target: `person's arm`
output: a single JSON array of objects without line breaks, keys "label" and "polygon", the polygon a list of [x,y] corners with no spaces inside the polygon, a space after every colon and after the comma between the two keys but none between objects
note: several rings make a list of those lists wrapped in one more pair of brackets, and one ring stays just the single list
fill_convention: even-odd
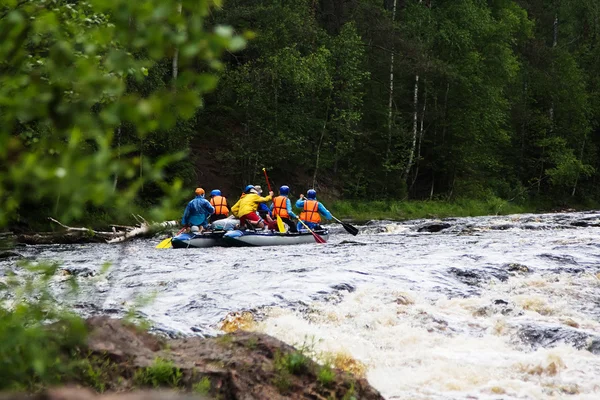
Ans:
[{"label": "person's arm", "polygon": [[332,219],[332,215],[325,207],[320,201],[318,205],[318,210],[321,215],[323,215],[326,219],[330,220]]},{"label": "person's arm", "polygon": [[256,201],[260,203],[264,203],[268,202],[272,200],[273,192],[269,192],[269,195],[264,197],[261,197],[257,195],[258,197],[258,199]]},{"label": "person's arm", "polygon": [[301,209],[303,209],[304,205],[304,200],[301,198],[300,200],[299,198],[295,204],[295,207]]},{"label": "person's arm", "polygon": [[298,217],[294,214],[292,210],[291,203],[290,199],[288,198],[286,201],[286,208],[288,213],[291,218],[297,219]]},{"label": "person's arm", "polygon": [[205,200],[204,204],[204,208],[208,214],[214,214],[215,210],[215,209],[210,203],[210,202]]}]

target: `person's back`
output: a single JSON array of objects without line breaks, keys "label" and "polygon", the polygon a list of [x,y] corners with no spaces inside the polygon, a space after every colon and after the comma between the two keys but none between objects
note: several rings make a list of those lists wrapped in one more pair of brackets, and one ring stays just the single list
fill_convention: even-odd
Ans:
[{"label": "person's back", "polygon": [[[311,229],[321,229],[320,223],[321,221],[321,215],[329,220],[332,219],[332,215],[325,207],[322,203],[317,200],[316,196],[316,192],[313,188],[307,191],[306,199],[303,195],[300,195],[300,199],[296,202],[296,207],[302,209],[299,219]],[[299,222],[297,228],[300,230],[305,229],[301,222]]]},{"label": "person's back", "polygon": [[264,227],[264,223],[261,217],[256,212],[260,204],[270,201],[272,198],[272,191],[268,196],[264,197],[259,196],[253,185],[248,185],[245,190],[245,194],[240,199],[231,209],[232,213],[236,216],[240,218],[240,225],[244,227],[248,221],[253,227],[262,228]]},{"label": "person's back", "polygon": [[215,210],[213,206],[204,198],[205,193],[202,188],[197,188],[195,191],[196,197],[187,204],[182,220],[182,226],[197,226],[201,228],[201,230],[208,226],[208,218]]},{"label": "person's back", "polygon": [[288,226],[290,232],[297,232],[297,226],[292,222],[291,218],[298,218],[293,212],[291,207],[291,203],[288,197],[289,191],[289,187],[286,185],[284,185],[279,188],[280,195],[273,199],[272,209],[272,213],[274,217],[279,216],[284,223]]},{"label": "person's back", "polygon": [[215,208],[215,212],[211,215],[210,219],[211,223],[218,220],[222,219],[227,218],[229,214],[229,210],[227,204],[227,200],[222,194],[220,190],[216,189],[211,191],[211,195],[210,204]]}]

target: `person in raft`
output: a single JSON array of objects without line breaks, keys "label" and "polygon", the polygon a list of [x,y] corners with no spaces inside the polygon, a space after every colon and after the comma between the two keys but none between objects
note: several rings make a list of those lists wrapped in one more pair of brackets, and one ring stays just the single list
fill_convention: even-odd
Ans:
[{"label": "person in raft", "polygon": [[214,208],[204,197],[206,192],[201,188],[196,188],[195,193],[196,197],[187,204],[183,217],[181,222],[183,226],[191,227],[191,231],[195,233],[202,233],[207,228],[209,216],[215,212]]},{"label": "person in raft", "polygon": [[222,195],[220,190],[216,189],[211,191],[210,196],[211,196],[210,203],[215,209],[215,213],[210,216],[210,223],[223,219],[228,217],[229,211],[227,203],[227,199]]},{"label": "person in raft", "polygon": [[[302,209],[299,219],[305,223],[310,229],[322,229],[320,225],[321,219],[321,215],[330,221],[333,215],[316,199],[317,193],[314,189],[309,189],[305,198],[303,194],[300,195],[300,199],[295,204],[296,207]],[[299,222],[297,226],[297,230],[306,230],[303,225]]]},{"label": "person in raft", "polygon": [[[257,212],[260,217],[265,220],[267,226],[271,229],[276,229],[276,224],[272,217],[271,210],[266,203],[260,203],[258,206]],[[263,192],[261,186],[256,185],[254,188],[259,196],[261,196]]]},{"label": "person in raft", "polygon": [[290,218],[299,219],[292,211],[291,202],[288,197],[290,188],[286,185],[284,185],[279,188],[279,193],[280,195],[274,198],[271,208],[273,216],[275,217],[279,216],[282,220],[289,228],[289,232],[298,232],[296,225]]},{"label": "person in raft", "polygon": [[271,201],[273,192],[269,192],[269,196],[263,197],[259,196],[253,185],[247,185],[242,196],[234,205],[231,209],[232,214],[240,219],[240,226],[243,227],[248,226],[254,229],[259,228],[264,228],[265,224],[261,217],[256,212],[258,208],[259,204]]}]

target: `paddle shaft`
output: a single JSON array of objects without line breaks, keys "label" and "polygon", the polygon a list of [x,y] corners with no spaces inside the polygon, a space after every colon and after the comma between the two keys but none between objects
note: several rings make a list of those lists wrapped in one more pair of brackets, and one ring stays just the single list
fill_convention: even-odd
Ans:
[{"label": "paddle shaft", "polygon": [[265,176],[266,182],[270,193],[272,191],[269,179],[268,180],[268,176],[267,173],[266,168],[261,169],[263,170]]}]

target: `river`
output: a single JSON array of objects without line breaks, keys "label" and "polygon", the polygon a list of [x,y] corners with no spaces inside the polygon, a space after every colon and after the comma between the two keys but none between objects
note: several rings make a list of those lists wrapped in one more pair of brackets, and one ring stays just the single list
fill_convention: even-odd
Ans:
[{"label": "river", "polygon": [[[65,272],[52,280],[52,289],[57,297],[85,316],[101,314],[120,316],[133,307],[154,325],[154,330],[167,334],[211,335],[219,331],[220,323],[230,312],[249,311],[253,317],[252,328],[269,334],[295,345],[307,344],[315,354],[345,356],[361,365],[367,379],[388,399],[600,399],[600,213],[590,212],[445,219],[436,233],[423,230],[436,230],[435,222],[423,220],[401,222],[373,221],[361,227],[359,236],[349,236],[340,226],[332,226],[330,243],[282,247],[155,250],[158,240],[140,240],[121,245],[30,246],[16,249],[30,261],[58,260]],[[65,274],[75,275],[80,287],[76,300],[66,296]],[[14,260],[1,260],[0,271],[14,270]],[[112,263],[106,274],[101,273],[106,262]]]}]

